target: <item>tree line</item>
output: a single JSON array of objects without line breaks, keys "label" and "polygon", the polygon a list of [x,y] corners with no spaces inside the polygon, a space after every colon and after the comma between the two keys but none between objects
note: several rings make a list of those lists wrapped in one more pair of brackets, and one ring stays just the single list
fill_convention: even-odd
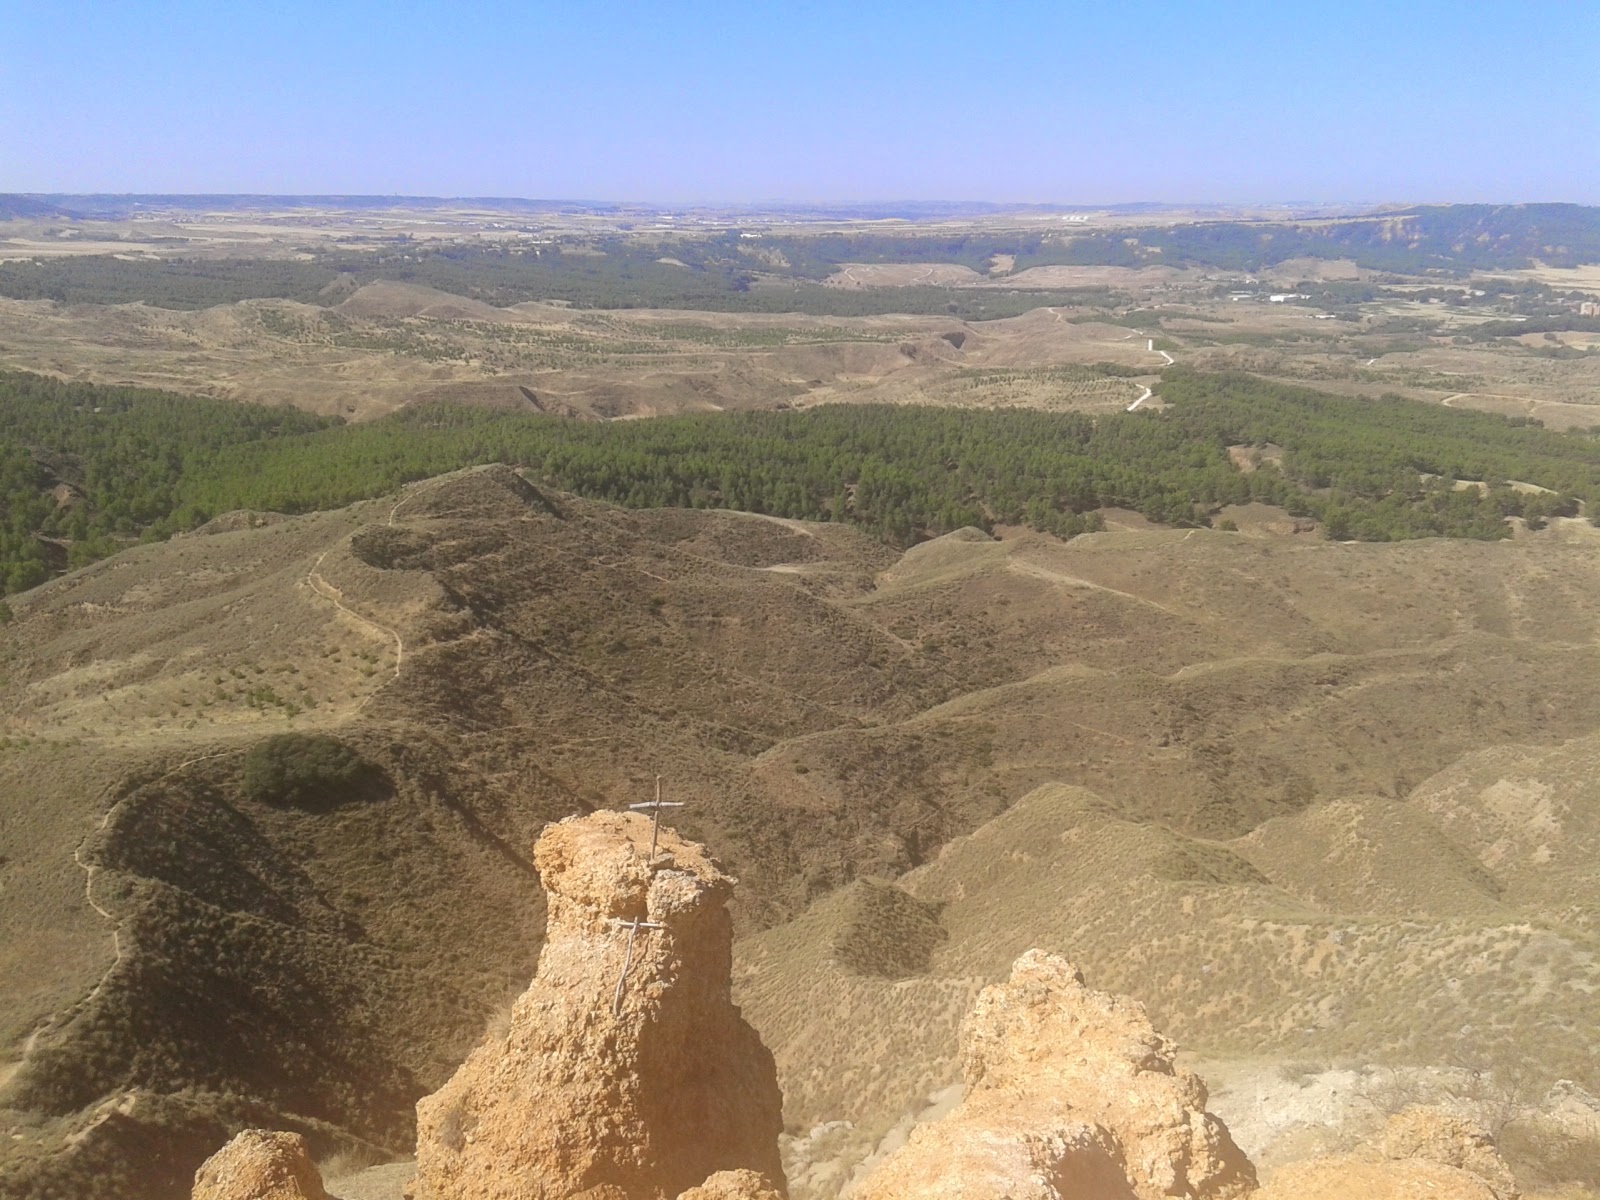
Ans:
[{"label": "tree line", "polygon": [[[1221,506],[1258,500],[1324,521],[1330,536],[1366,540],[1443,536],[1493,539],[1507,535],[1509,514],[1538,523],[1551,516],[1600,511],[1600,438],[1546,430],[1535,423],[1386,396],[1377,400],[1334,395],[1237,374],[1210,374],[1174,367],[1160,385],[1166,408],[1108,415],[877,405],[694,415],[635,422],[587,422],[448,404],[415,406],[370,423],[348,425],[294,411],[14,375],[0,376],[0,569],[7,591],[20,590],[137,538],[156,539],[238,508],[296,513],[338,507],[461,467],[497,461],[513,464],[553,487],[622,505],[732,508],[792,518],[852,523],[900,547],[965,526],[1027,525],[1065,538],[1097,528],[1103,507],[1129,508],[1170,526],[1205,526]],[[1230,446],[1281,446],[1279,467],[1242,472],[1229,457]],[[1550,489],[1532,494],[1511,481]]]},{"label": "tree line", "polygon": [[[947,233],[928,231],[769,234],[748,237],[736,227],[708,236],[619,234],[531,243],[421,245],[404,237],[367,251],[323,251],[298,260],[184,258],[134,259],[105,255],[0,263],[0,295],[72,303],[144,302],[167,308],[197,308],[259,297],[334,304],[356,286],[377,279],[407,280],[500,305],[547,299],[593,308],[655,307],[846,316],[953,311],[980,319],[1026,311],[1019,301],[946,288],[836,289],[819,285],[846,263],[949,262],[987,274],[999,255],[1014,257],[1013,272],[1044,265],[1194,265],[1246,273],[1299,257],[1353,260],[1364,267],[1410,275],[1524,267],[1536,259],[1564,267],[1600,261],[1600,208],[1558,204],[1423,206],[1372,217],[1306,224],[1247,221],[1206,221],[1151,228]],[[1069,289],[1033,293],[1031,306],[1109,302]]]},{"label": "tree line", "polygon": [[1013,317],[1039,307],[1113,303],[1107,288],[967,289],[922,285],[851,289],[826,286],[805,274],[776,270],[754,257],[717,253],[717,244],[646,245],[613,239],[598,246],[401,248],[369,253],[325,255],[309,262],[254,259],[125,259],[112,256],[84,256],[0,264],[0,296],[72,304],[143,303],[176,310],[192,310],[253,299],[283,299],[318,305],[338,304],[360,286],[380,279],[413,283],[503,307],[530,301],[552,301],[588,309],[664,308],[712,312],[797,313],[814,316],[947,315],[967,321]]},{"label": "tree line", "polygon": [[0,372],[0,586],[6,594],[31,588],[61,570],[89,563],[140,537],[159,538],[194,523],[193,513],[184,511],[181,493],[185,477],[204,474],[210,461],[226,447],[327,429],[335,422],[290,408],[271,408],[144,389],[67,382],[27,373]]}]

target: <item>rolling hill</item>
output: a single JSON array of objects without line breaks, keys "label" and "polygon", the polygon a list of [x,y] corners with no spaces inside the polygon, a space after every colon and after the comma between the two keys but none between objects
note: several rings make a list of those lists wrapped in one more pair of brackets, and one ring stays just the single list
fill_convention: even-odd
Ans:
[{"label": "rolling hill", "polygon": [[[647,799],[658,775],[685,807],[678,823],[739,875],[739,997],[779,1060],[794,1126],[837,1117],[880,1130],[948,1077],[949,1030],[972,993],[1024,945],[1053,944],[1094,965],[1097,982],[1138,995],[1183,1039],[1207,1050],[1428,1056],[1467,1020],[1519,1045],[1532,1028],[1566,1028],[1560,1054],[1593,1054],[1575,1004],[1593,983],[1591,827],[1575,817],[1600,698],[1595,531],[1577,520],[1510,541],[1353,544],[1189,529],[1052,538],[959,531],[900,553],[850,528],[722,511],[618,508],[534,486],[503,466],[421,481],[385,498],[311,515],[227,514],[192,534],[131,549],[16,598],[0,639],[0,1045],[7,1047],[0,1180],[8,1196],[89,1195],[91,1184],[166,1197],[229,1127],[256,1121],[305,1130],[319,1148],[405,1153],[414,1097],[440,1083],[533,967],[542,920],[527,847],[550,818]],[[361,787],[334,785],[328,756],[361,764]]]}]

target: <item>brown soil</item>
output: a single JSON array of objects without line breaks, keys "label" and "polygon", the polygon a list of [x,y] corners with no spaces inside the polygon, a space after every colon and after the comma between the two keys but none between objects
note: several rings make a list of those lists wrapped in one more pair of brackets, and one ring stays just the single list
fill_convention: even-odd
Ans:
[{"label": "brown soil", "polygon": [[[677,822],[740,876],[741,997],[782,1065],[794,1122],[840,1116],[883,1129],[948,1078],[947,1039],[976,988],[1030,944],[1066,951],[1199,1048],[1320,1046],[1337,1054],[1428,1055],[1467,1021],[1519,1036],[1572,1021],[1591,974],[1587,828],[1564,819],[1581,804],[1517,780],[1556,780],[1561,741],[1590,736],[1600,702],[1593,538],[1342,546],[1306,538],[1145,529],[1054,540],[950,535],[900,556],[848,529],[724,513],[627,511],[536,491],[500,468],[420,483],[385,501],[131,550],[13,601],[0,698],[0,789],[13,798],[0,838],[0,963],[0,1045],[46,1028],[7,1096],[46,1121],[0,1147],[0,1171],[27,1169],[91,1119],[98,1098],[138,1082],[165,1097],[239,1091],[263,1112],[324,1114],[308,1133],[319,1153],[352,1135],[403,1152],[411,1101],[453,1069],[493,1010],[528,981],[541,920],[526,848],[550,818],[647,799],[658,773],[688,806]],[[829,964],[837,932],[817,900],[861,875],[896,878],[916,900],[944,905],[927,975],[861,977]],[[283,730],[330,732],[384,771],[384,789],[323,807],[277,808],[241,791],[243,752]],[[1448,793],[1416,787],[1486,746],[1528,745],[1515,767],[1488,760]],[[870,957],[877,910],[844,910],[853,962]],[[1344,864],[1339,881],[1316,875],[1292,850]],[[258,1036],[262,1023],[297,1030],[294,1039]]]}]

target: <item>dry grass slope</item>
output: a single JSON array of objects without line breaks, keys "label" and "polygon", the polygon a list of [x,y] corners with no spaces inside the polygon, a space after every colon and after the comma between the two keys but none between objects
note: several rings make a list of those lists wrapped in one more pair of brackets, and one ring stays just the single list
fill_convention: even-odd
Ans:
[{"label": "dry grass slope", "polygon": [[[206,535],[132,550],[13,601],[19,618],[0,631],[0,888],[0,1042],[11,1054],[0,1180],[83,1195],[85,1164],[118,1161],[154,1180],[153,1147],[180,1147],[165,1171],[243,1113],[304,1128],[318,1149],[406,1145],[410,1099],[441,1080],[532,966],[542,919],[526,850],[548,819],[647,798],[658,772],[687,807],[679,824],[739,875],[740,986],[752,1017],[778,1053],[796,1124],[847,1114],[868,1132],[948,1080],[948,1042],[974,991],[1031,944],[1067,951],[1107,986],[1139,995],[1180,1038],[1207,1046],[1424,1056],[1468,1021],[1513,1045],[1533,1028],[1582,1030],[1580,1002],[1594,984],[1591,859],[1581,793],[1540,792],[1565,740],[1590,735],[1600,703],[1600,568],[1588,539],[1344,546],[1285,537],[1159,531],[993,541],[968,531],[896,555],[851,530],[730,513],[624,511],[538,490],[501,467],[446,476],[344,511],[276,521],[228,520]],[[382,771],[385,787],[332,804],[286,808],[247,795],[241,769],[249,748],[284,730],[332,735]],[[1292,853],[1304,840],[1340,867],[1321,872]],[[1516,770],[1483,751],[1517,743]]]}]

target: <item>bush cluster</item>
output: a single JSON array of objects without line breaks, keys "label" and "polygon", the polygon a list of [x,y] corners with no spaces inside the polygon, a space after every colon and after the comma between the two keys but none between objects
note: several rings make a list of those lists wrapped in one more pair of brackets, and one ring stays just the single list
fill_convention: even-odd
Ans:
[{"label": "bush cluster", "polygon": [[242,766],[242,791],[248,799],[275,805],[302,808],[327,807],[368,794],[383,778],[382,770],[337,739],[326,735],[301,733],[283,733],[264,739],[245,754]]}]

